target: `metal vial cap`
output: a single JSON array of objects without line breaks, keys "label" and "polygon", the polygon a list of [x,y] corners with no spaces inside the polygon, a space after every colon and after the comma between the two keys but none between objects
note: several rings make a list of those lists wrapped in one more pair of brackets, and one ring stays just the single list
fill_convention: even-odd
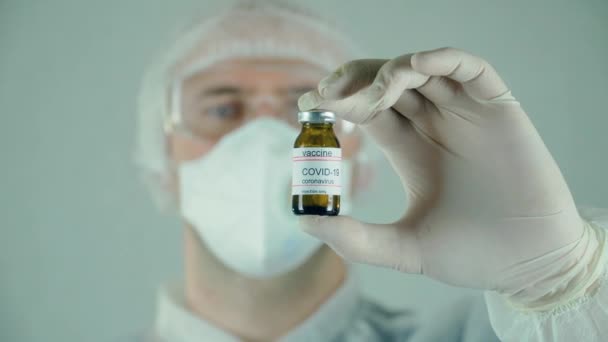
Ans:
[{"label": "metal vial cap", "polygon": [[335,123],[335,115],[333,112],[322,110],[316,110],[314,111],[304,111],[298,112],[298,121],[301,123]]}]

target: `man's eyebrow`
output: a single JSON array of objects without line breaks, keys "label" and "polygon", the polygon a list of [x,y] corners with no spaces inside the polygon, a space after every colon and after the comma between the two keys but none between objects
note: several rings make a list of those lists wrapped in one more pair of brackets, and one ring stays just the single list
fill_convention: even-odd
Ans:
[{"label": "man's eyebrow", "polygon": [[[237,87],[231,86],[219,86],[203,89],[200,93],[201,96],[208,96],[231,95],[238,95],[243,93],[243,90]],[[316,87],[313,85],[310,86],[300,86],[292,87],[287,89],[287,93],[290,95],[300,95],[312,90]]]},{"label": "man's eyebrow", "polygon": [[230,86],[217,86],[219,87],[214,87],[203,89],[200,94],[203,96],[207,96],[228,95],[234,95],[239,94],[243,91],[242,90],[236,87]]}]

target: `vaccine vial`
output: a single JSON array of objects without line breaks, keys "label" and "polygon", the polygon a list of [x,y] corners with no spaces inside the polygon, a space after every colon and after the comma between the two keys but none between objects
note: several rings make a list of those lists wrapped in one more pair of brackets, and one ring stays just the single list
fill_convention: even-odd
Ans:
[{"label": "vaccine vial", "polygon": [[315,215],[334,216],[339,214],[341,189],[341,148],[333,129],[335,121],[335,114],[328,111],[320,110],[316,111],[298,112],[298,120],[302,126],[300,134],[295,140],[292,157],[293,170],[292,185],[292,210],[295,215]]}]

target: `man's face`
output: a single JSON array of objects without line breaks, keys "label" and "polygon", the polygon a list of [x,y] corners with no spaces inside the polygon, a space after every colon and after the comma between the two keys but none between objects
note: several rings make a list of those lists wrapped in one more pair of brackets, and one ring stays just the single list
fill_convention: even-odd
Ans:
[{"label": "man's face", "polygon": [[[326,75],[326,71],[302,61],[269,59],[240,59],[219,63],[182,81],[178,106],[180,119],[167,138],[169,153],[175,167],[179,164],[183,166],[201,165],[205,163],[185,163],[203,159],[224,136],[255,120],[263,117],[279,119],[297,129],[301,126],[297,121],[297,102],[300,95],[316,87],[321,78]],[[280,215],[270,215],[270,221],[236,222],[241,226],[235,229],[247,229],[249,224],[259,223],[266,224],[268,228],[281,233],[272,235],[280,239],[290,237],[285,241],[277,240],[269,244],[288,243],[294,246],[300,245],[299,250],[305,252],[308,247],[316,248],[316,244],[295,240],[296,231],[284,217],[289,215],[288,209],[291,202],[291,182],[288,177],[288,171],[273,166],[272,170],[279,170],[285,177],[278,177],[273,184],[278,188],[268,192],[278,196],[285,195],[284,212]],[[215,256],[229,266],[240,259],[247,250],[239,251],[240,257],[226,249],[222,249],[217,242],[224,238],[225,231],[221,230],[218,236],[213,223],[209,223],[195,215],[184,214],[184,218],[188,220],[201,236],[207,234],[205,238]],[[359,148],[359,136],[356,130],[346,133],[343,122],[336,122],[334,128],[342,145],[342,154],[344,158],[352,158]],[[173,168],[172,177],[172,189],[177,201],[180,202],[180,177],[182,169]],[[212,204],[216,197],[207,193],[200,195]],[[215,215],[225,209],[220,202],[217,210],[213,210]],[[352,177],[356,179],[357,167],[352,167]],[[252,242],[256,243],[256,230],[250,230],[254,233]],[[205,223],[212,228],[203,232]],[[288,142],[287,151],[293,146],[293,142]],[[192,203],[181,208],[192,208]],[[291,233],[284,235],[283,228]],[[257,191],[242,194],[246,196]],[[208,217],[219,217],[212,215],[204,214]],[[280,186],[284,186],[284,191],[280,191]],[[173,95],[172,101],[178,101]],[[230,193],[234,197],[240,194]],[[244,271],[238,267],[234,270]],[[198,172],[191,180],[198,176]],[[275,253],[279,250],[269,251]]]},{"label": "man's face", "polygon": [[[188,128],[189,134],[174,132],[167,136],[170,156],[176,163],[200,158],[206,154],[222,137],[254,119],[262,117],[272,117],[282,120],[296,128],[300,128],[297,119],[297,101],[300,95],[315,88],[320,79],[328,73],[313,65],[298,60],[258,58],[259,59],[237,59],[221,62],[184,80],[181,87],[180,114],[184,126]],[[342,123],[338,122],[335,128],[343,148],[343,155],[347,158],[353,156],[359,148],[359,139],[356,134],[340,135]]]}]

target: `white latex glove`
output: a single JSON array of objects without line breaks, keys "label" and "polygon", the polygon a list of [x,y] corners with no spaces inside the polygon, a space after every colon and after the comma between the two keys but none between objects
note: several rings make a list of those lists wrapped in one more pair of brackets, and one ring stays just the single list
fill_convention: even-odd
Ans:
[{"label": "white latex glove", "polygon": [[356,123],[375,140],[399,176],[408,195],[409,205],[403,217],[393,224],[368,224],[346,217],[307,217],[303,219],[304,230],[324,241],[347,260],[390,267],[407,273],[420,273],[451,285],[494,290],[506,294],[515,302],[531,307],[544,305],[548,297],[556,297],[585,289],[592,280],[586,270],[597,261],[598,233],[580,218],[570,192],[558,167],[526,114],[491,65],[482,59],[459,50],[444,48],[386,60],[358,60],[347,63],[320,83],[318,89],[302,96],[299,102],[300,110],[319,108],[333,111],[341,118]]}]

